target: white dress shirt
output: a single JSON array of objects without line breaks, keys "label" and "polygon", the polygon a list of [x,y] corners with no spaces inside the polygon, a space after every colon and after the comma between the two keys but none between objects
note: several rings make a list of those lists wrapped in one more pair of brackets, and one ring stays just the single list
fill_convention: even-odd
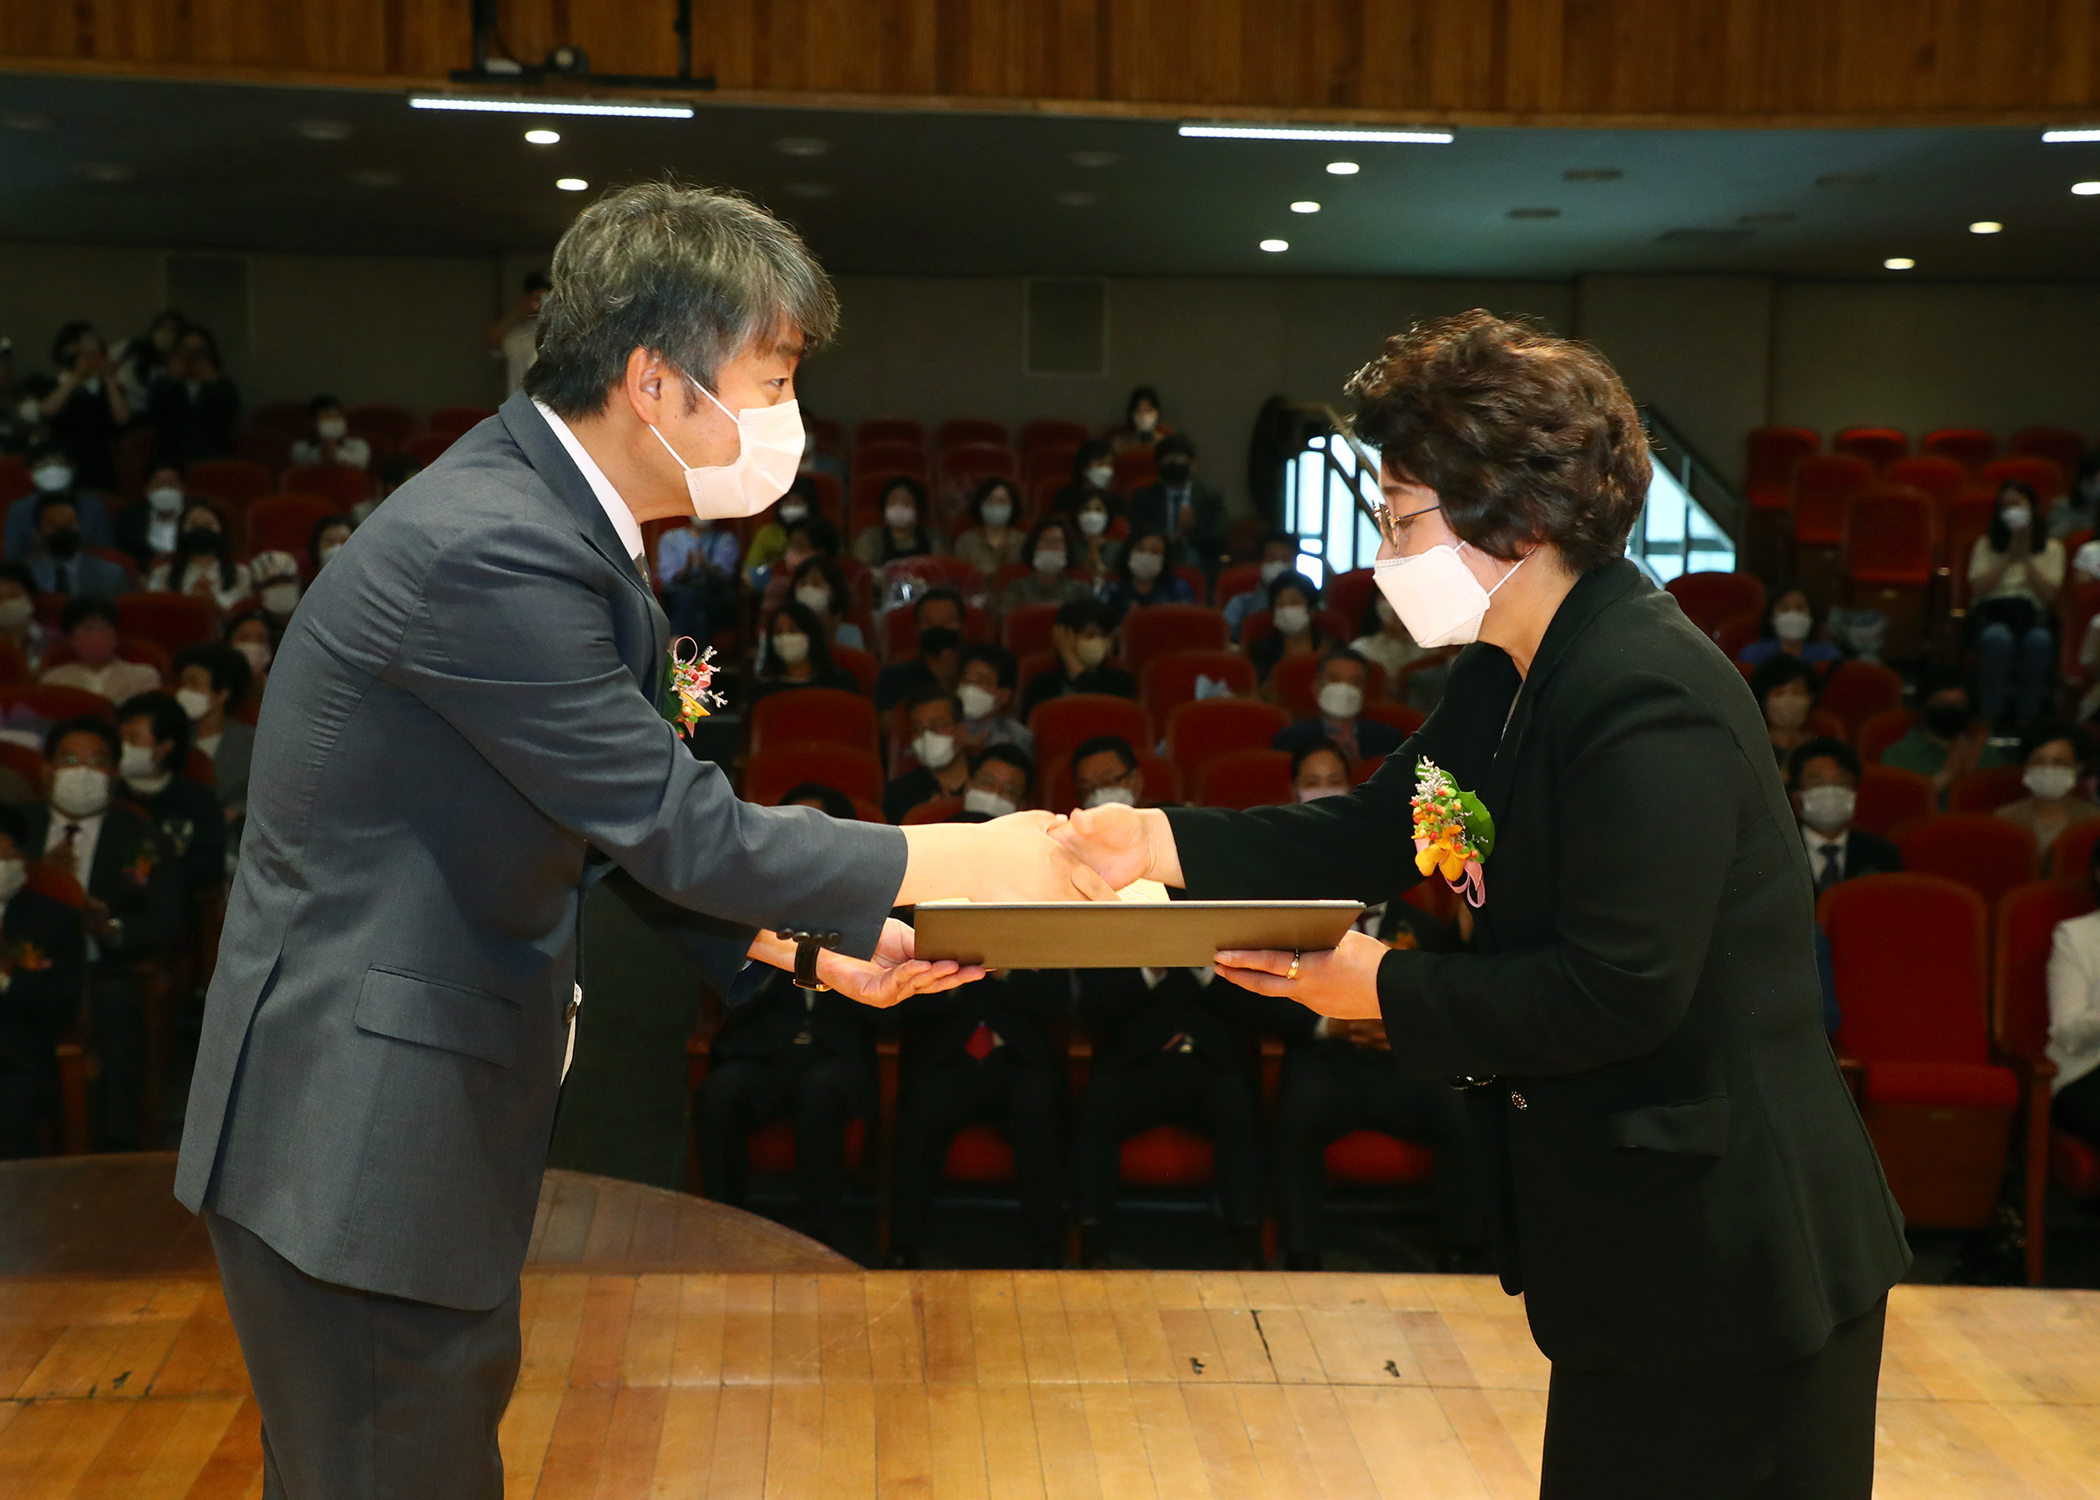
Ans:
[{"label": "white dress shirt", "polygon": [[535,400],[534,404],[578,467],[613,525],[630,557],[640,559],[644,553],[644,544],[640,528],[632,512],[599,467],[558,414],[543,403]]},{"label": "white dress shirt", "polygon": [[2045,1054],[2059,1068],[2051,1089],[2057,1091],[2100,1067],[2100,911],[2057,924],[2047,968],[2049,1035]]},{"label": "white dress shirt", "polygon": [[66,830],[71,826],[79,829],[74,845],[75,863],[72,872],[83,889],[87,887],[105,814],[101,813],[85,818],[73,819],[52,807],[45,851],[48,855],[63,844]]},{"label": "white dress shirt", "polygon": [[1801,831],[1809,861],[1812,881],[1819,886],[1824,878],[1825,850],[1835,855],[1837,863],[1836,878],[1843,879],[1848,874],[1847,861],[1850,828],[1834,837],[1828,837],[1803,823]]}]

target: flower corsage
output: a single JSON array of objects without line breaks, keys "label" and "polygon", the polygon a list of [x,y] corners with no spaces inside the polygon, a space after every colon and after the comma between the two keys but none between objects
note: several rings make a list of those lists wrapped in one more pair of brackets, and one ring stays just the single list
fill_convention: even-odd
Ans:
[{"label": "flower corsage", "polygon": [[674,641],[669,648],[666,675],[658,709],[682,736],[689,733],[700,719],[709,716],[710,707],[721,707],[727,698],[711,689],[715,670],[713,648],[702,648],[692,637],[684,636]]},{"label": "flower corsage", "polygon": [[1415,794],[1412,801],[1416,866],[1422,875],[1439,872],[1453,890],[1462,893],[1474,908],[1484,903],[1483,861],[1491,854],[1495,837],[1492,817],[1477,796],[1460,788],[1449,774],[1424,757],[1418,764]]}]

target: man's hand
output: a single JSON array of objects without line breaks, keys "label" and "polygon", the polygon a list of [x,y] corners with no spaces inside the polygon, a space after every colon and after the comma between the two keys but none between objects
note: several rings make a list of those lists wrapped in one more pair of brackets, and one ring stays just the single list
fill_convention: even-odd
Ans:
[{"label": "man's hand", "polygon": [[982,824],[925,824],[903,828],[909,851],[906,873],[895,902],[900,906],[956,897],[981,902],[1032,902],[1115,899],[1115,890],[1081,859],[1049,835],[1061,820],[1046,811],[1017,812]]},{"label": "man's hand", "polygon": [[916,994],[940,992],[983,979],[986,971],[980,966],[963,966],[952,960],[920,961],[914,958],[915,933],[910,926],[893,918],[886,921],[873,961],[861,961],[827,950],[817,960],[818,977],[845,997],[874,1008],[889,1008]]},{"label": "man's hand", "polygon": [[1382,1017],[1376,985],[1379,966],[1392,949],[1366,934],[1353,931],[1345,934],[1337,949],[1298,956],[1296,979],[1288,977],[1295,958],[1289,951],[1220,950],[1214,961],[1218,975],[1254,993],[1291,999],[1324,1016],[1347,1022]]},{"label": "man's hand", "polygon": [[1109,887],[1119,890],[1140,878],[1150,878],[1175,887],[1184,883],[1173,835],[1164,815],[1155,809],[1143,810],[1116,803],[1076,812],[1053,828],[1050,835],[1092,869]]}]

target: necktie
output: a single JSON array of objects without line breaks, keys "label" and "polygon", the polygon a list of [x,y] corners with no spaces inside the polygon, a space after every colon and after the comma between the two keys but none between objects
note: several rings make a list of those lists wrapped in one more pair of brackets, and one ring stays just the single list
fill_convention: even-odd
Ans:
[{"label": "necktie", "polygon": [[68,822],[63,828],[61,841],[49,858],[52,862],[78,878],[77,861],[77,848],[80,825]]},{"label": "necktie", "polygon": [[976,1061],[981,1063],[987,1059],[995,1049],[997,1042],[993,1029],[987,1021],[980,1020],[965,1044],[965,1051]]},{"label": "necktie", "polygon": [[1818,894],[1829,889],[1842,880],[1841,845],[1834,842],[1822,845],[1821,854],[1823,863],[1818,875],[1815,888]]}]

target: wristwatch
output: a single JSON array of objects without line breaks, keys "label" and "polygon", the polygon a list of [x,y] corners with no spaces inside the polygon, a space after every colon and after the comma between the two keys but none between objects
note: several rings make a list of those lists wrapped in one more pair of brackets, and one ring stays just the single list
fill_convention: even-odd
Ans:
[{"label": "wristwatch", "polygon": [[830,987],[819,979],[816,966],[819,952],[828,948],[834,948],[841,939],[841,934],[835,931],[797,930],[782,929],[780,933],[781,938],[795,945],[796,953],[792,981],[797,987],[810,992],[827,992]]}]

